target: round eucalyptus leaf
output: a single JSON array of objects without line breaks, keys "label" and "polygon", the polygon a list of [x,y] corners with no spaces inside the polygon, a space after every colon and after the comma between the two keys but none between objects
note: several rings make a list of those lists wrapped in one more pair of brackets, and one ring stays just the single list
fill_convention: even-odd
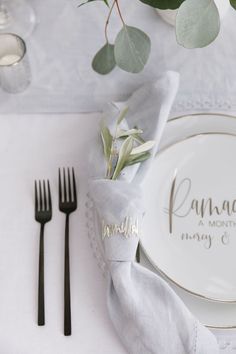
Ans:
[{"label": "round eucalyptus leaf", "polygon": [[142,31],[137,28],[124,25],[122,29],[118,34],[115,41],[115,46],[114,51],[116,64],[125,71],[132,73],[138,73],[142,71],[149,57],[150,52],[151,48],[151,42],[149,37]]},{"label": "round eucalyptus leaf", "polygon": [[230,0],[230,3],[233,8],[236,9],[236,0]]},{"label": "round eucalyptus leaf", "polygon": [[106,43],[97,53],[94,58],[92,62],[92,68],[98,73],[104,75],[109,73],[113,70],[116,65],[114,54],[114,45],[110,44],[111,43]]},{"label": "round eucalyptus leaf", "polygon": [[212,42],[217,36],[219,32],[220,28],[220,19],[218,10],[215,4],[214,0],[185,0],[180,7],[177,14],[176,19],[176,34],[178,43],[183,46],[187,48],[201,48],[206,46]]},{"label": "round eucalyptus leaf", "polygon": [[179,8],[179,6],[186,0],[139,0],[142,2],[146,4],[151,6],[152,7],[160,9],[175,9]]}]

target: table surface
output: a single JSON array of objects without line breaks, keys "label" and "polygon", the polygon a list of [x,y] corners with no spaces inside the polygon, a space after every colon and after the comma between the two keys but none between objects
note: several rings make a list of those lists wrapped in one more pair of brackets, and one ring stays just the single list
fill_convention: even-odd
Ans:
[{"label": "table surface", "polygon": [[[88,172],[87,165],[89,145],[94,136],[98,115],[80,115],[24,116],[15,115],[11,116],[1,116],[0,122],[1,180],[1,204],[5,205],[0,216],[1,231],[0,238],[0,262],[1,284],[0,300],[1,306],[0,333],[0,352],[6,354],[43,354],[108,353],[120,354],[125,352],[114,331],[107,314],[106,303],[106,282],[93,256],[87,234],[85,208]],[[79,202],[78,209],[71,217],[70,227],[71,257],[72,327],[73,334],[70,338],[63,335],[63,277],[64,215],[58,211],[57,175],[59,166],[74,166],[77,178]],[[45,281],[46,323],[45,327],[37,327],[37,280],[39,233],[39,225],[34,220],[34,179],[49,178],[52,190],[53,212],[52,221],[45,226]]]},{"label": "table surface", "polygon": [[[0,185],[1,203],[5,206],[0,215],[1,232],[0,237],[0,262],[1,284],[0,300],[1,306],[0,331],[0,345],[1,353],[8,354],[73,354],[77,353],[118,354],[126,353],[111,324],[106,306],[106,281],[99,268],[88,237],[87,220],[86,216],[87,186],[89,173],[88,162],[91,143],[97,135],[100,114],[13,115],[1,115],[0,124],[0,146],[1,156]],[[57,174],[59,166],[74,166],[77,178],[79,201],[78,209],[71,217],[71,272],[72,318],[73,333],[71,337],[64,337],[63,332],[63,283],[64,215],[58,211],[58,193]],[[37,281],[39,234],[39,225],[34,220],[34,179],[49,178],[51,184],[53,205],[53,219],[45,228],[45,255],[46,327],[37,327]],[[217,332],[224,353],[234,353],[236,346],[236,338],[231,335]],[[194,301],[194,298],[187,301]]]},{"label": "table surface", "polygon": [[[91,249],[87,233],[85,211],[87,177],[87,152],[94,136],[100,114],[67,114],[72,112],[99,111],[108,100],[119,100],[125,98],[138,86],[157,77],[165,70],[178,70],[181,75],[180,89],[171,116],[202,111],[226,112],[231,113],[236,111],[236,68],[235,64],[236,32],[232,31],[236,15],[231,9],[223,22],[219,38],[207,49],[190,51],[176,45],[173,28],[162,21],[152,9],[134,0],[121,2],[128,24],[140,27],[148,33],[152,40],[152,52],[148,65],[140,75],[127,74],[117,69],[110,75],[102,77],[91,70],[90,63],[95,52],[103,43],[103,27],[107,9],[100,2],[76,9],[74,0],[59,0],[41,1],[31,0],[37,15],[38,24],[32,36],[26,40],[33,77],[31,86],[22,94],[13,95],[0,91],[0,150],[2,154],[1,182],[0,186],[2,201],[7,207],[0,217],[2,228],[0,239],[3,246],[0,251],[0,270],[2,278],[0,297],[1,309],[0,332],[0,349],[3,354],[74,354],[78,352],[88,354],[119,354],[126,353],[109,320],[106,307],[106,281],[98,267]],[[74,165],[79,181],[79,209],[71,218],[71,265],[72,283],[73,333],[71,337],[63,337],[63,237],[64,219],[57,209],[57,168],[64,165]],[[47,323],[42,329],[36,326],[38,239],[39,226],[33,221],[33,179],[47,177],[52,181],[54,214],[53,221],[46,227],[45,256],[46,307]],[[219,333],[223,353],[236,353],[236,335]],[[120,27],[118,20],[112,17],[110,36],[114,37]],[[55,113],[48,116],[40,113]]]}]

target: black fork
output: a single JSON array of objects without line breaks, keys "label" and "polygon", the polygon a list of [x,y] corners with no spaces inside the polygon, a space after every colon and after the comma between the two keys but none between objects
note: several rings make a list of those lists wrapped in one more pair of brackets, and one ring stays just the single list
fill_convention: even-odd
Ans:
[{"label": "black fork", "polygon": [[40,180],[39,182],[35,181],[35,220],[40,223],[40,232],[39,255],[39,267],[38,290],[38,325],[41,326],[45,325],[45,310],[44,287],[44,230],[45,224],[51,220],[52,216],[52,208],[50,186],[49,181],[47,181],[47,188],[46,183],[43,179],[42,183]]},{"label": "black fork", "polygon": [[68,336],[71,335],[71,310],[70,287],[70,268],[69,245],[69,215],[77,209],[77,198],[76,185],[74,169],[73,167],[71,170],[68,167],[67,174],[65,168],[63,168],[63,177],[61,177],[61,171],[59,168],[59,210],[66,214],[65,231],[65,252],[64,275],[64,335]]}]

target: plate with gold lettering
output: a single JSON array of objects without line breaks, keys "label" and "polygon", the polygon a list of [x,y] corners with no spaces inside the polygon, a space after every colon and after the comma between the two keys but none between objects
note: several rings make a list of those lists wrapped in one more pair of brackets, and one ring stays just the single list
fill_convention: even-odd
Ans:
[{"label": "plate with gold lettering", "polygon": [[[153,211],[154,217],[156,217],[155,211],[159,201],[159,197],[156,192],[156,182],[158,177],[153,176],[154,184],[151,190],[147,179],[145,189],[146,195],[149,199],[150,203],[146,208],[146,214],[142,240],[143,245],[147,248],[143,249],[145,256],[141,250],[141,264],[158,273],[165,276],[169,283],[186,304],[190,310],[201,322],[209,327],[219,329],[229,329],[236,328],[236,306],[235,302],[230,303],[225,301],[225,296],[222,302],[206,301],[205,298],[211,299],[211,296],[217,294],[209,294],[206,288],[202,288],[198,281],[198,287],[193,287],[185,280],[194,275],[185,271],[185,276],[181,278],[175,277],[175,273],[164,274],[164,270],[168,270],[165,264],[172,261],[169,254],[171,249],[165,250],[165,246],[163,242],[155,243],[153,253],[150,250],[151,243],[149,237],[157,238],[157,242],[160,236],[166,237],[166,235],[157,233],[159,226],[152,222],[148,226],[148,214],[153,207]],[[178,142],[181,142],[195,135],[210,133],[225,133],[236,134],[236,117],[222,114],[198,114],[174,118],[167,123],[160,146],[160,150],[164,152],[170,146]],[[88,231],[92,248],[98,264],[103,273],[106,274],[107,270],[106,261],[104,257],[102,246],[99,241],[97,223],[90,221],[96,219],[92,205],[90,200],[87,207],[88,219]],[[165,254],[168,252],[168,258],[161,263],[155,254],[154,249]],[[173,257],[173,264],[168,264],[168,268],[175,267],[175,262],[180,260]],[[172,181],[175,171],[171,171],[170,182]],[[200,266],[200,261],[196,258],[196,264]],[[201,274],[196,271],[198,280]],[[153,193],[153,199],[147,194]],[[180,262],[184,261],[181,253]],[[152,167],[157,170],[157,164]],[[189,266],[184,263],[186,270]],[[152,229],[152,225],[158,229]],[[177,283],[177,281],[183,281],[182,283]],[[163,213],[159,216],[163,218]],[[233,273],[233,268],[229,270]],[[183,286],[189,286],[189,289]],[[191,296],[193,294],[200,296]],[[168,165],[168,160],[165,164]],[[167,217],[165,212],[164,217]],[[164,246],[164,249],[159,248]],[[172,274],[172,279],[169,278]],[[224,261],[218,260],[222,263]]]},{"label": "plate with gold lettering", "polygon": [[234,132],[220,131],[215,132],[205,130],[182,138],[164,146],[155,159],[152,169],[144,183],[146,212],[143,228],[142,247],[149,260],[166,276],[178,285],[192,293],[208,299],[225,302],[236,302],[236,165],[235,161],[236,139]]}]

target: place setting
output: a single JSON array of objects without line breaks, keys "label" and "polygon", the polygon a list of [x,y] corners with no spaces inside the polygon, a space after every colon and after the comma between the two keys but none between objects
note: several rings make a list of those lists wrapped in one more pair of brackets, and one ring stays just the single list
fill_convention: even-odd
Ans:
[{"label": "place setting", "polygon": [[[104,151],[104,156],[107,162],[107,179],[98,178],[90,182],[89,196],[94,206],[92,211],[95,222],[94,229],[95,234],[103,239],[103,252],[105,261],[107,265],[107,277],[110,278],[108,296],[108,307],[113,323],[129,352],[145,351],[145,343],[149,343],[149,350],[155,350],[159,342],[165,347],[170,333],[174,336],[174,340],[170,347],[177,352],[191,352],[191,337],[198,336],[196,344],[199,352],[213,353],[219,348],[212,333],[192,316],[189,311],[163,279],[133,261],[135,257],[141,231],[142,220],[156,209],[148,207],[145,212],[142,192],[146,195],[154,196],[154,181],[148,181],[149,173],[154,162],[157,148],[154,148],[160,141],[166,121],[166,114],[170,108],[178,87],[178,77],[176,73],[169,72],[160,79],[156,84],[144,86],[132,95],[128,101],[119,105],[119,109],[125,106],[130,107],[119,114],[116,123],[111,118],[115,113],[114,106],[106,113],[108,126],[102,126],[101,134]],[[155,240],[155,229],[148,219],[149,230],[142,229],[145,234],[149,234],[150,239]],[[149,118],[142,119],[142,113],[147,107],[153,107],[149,112]],[[142,336],[136,338],[136,343],[131,339],[134,332],[144,331]],[[165,334],[160,330],[166,321],[170,330]],[[116,156],[118,149],[118,161],[113,169],[113,160]],[[148,189],[143,188],[142,183],[147,179]],[[181,336],[189,335],[189,340],[182,341]],[[123,143],[118,143],[123,136],[127,136]],[[126,125],[128,121],[134,124],[134,128]],[[167,314],[163,309],[168,302],[168,309]],[[152,243],[151,248],[155,252],[156,248]],[[184,326],[186,333],[181,332]],[[163,192],[163,183],[160,185]],[[168,321],[171,315],[172,321]],[[111,142],[109,146],[109,135]],[[154,219],[158,220],[156,214]],[[174,322],[178,322],[178,327]],[[148,331],[143,330],[148,327]],[[152,105],[155,100],[156,104]]]},{"label": "place setting", "polygon": [[[234,116],[218,114],[195,114],[197,115],[178,117],[167,122],[160,144],[159,150],[154,160],[151,172],[143,185],[145,197],[144,202],[147,211],[144,218],[142,234],[146,236],[140,239],[139,258],[141,263],[161,275],[170,282],[185,299],[186,295],[195,298],[197,304],[188,303],[208,327],[218,329],[231,329],[235,327],[235,316],[234,266],[234,201],[232,192],[234,187],[234,152],[236,120]],[[211,306],[214,312],[209,311],[208,318],[204,311]],[[100,261],[100,267],[104,270],[104,263]],[[96,226],[92,233],[98,233]],[[104,258],[100,249],[100,257]],[[220,189],[222,182],[225,187]]]},{"label": "place setting", "polygon": [[233,56],[235,35],[231,30],[235,19],[236,2],[232,0],[160,0],[133,0],[128,4],[123,0],[81,1],[50,0],[47,5],[27,0],[0,0],[0,150],[1,158],[0,181],[1,208],[0,219],[0,269],[2,289],[0,293],[0,354],[72,354],[79,353],[126,354],[233,354],[236,350],[236,266],[235,262],[236,200],[235,191],[236,112]]}]

